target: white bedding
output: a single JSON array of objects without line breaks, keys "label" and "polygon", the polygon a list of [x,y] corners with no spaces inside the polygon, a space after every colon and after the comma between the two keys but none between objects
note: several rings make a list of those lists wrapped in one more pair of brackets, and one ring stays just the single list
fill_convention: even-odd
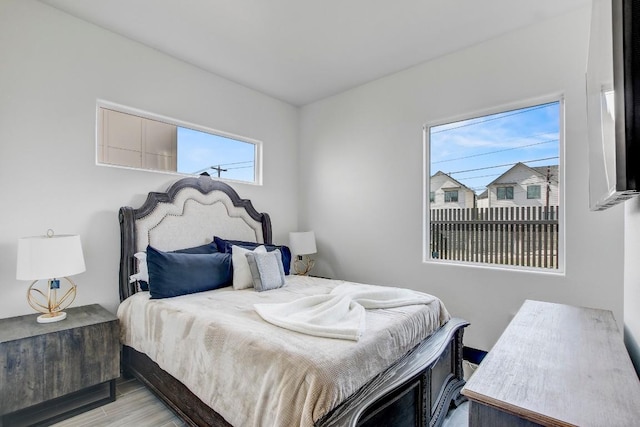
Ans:
[{"label": "white bedding", "polygon": [[434,296],[406,289],[351,283],[347,282],[337,286],[328,294],[317,295],[300,298],[287,303],[255,304],[254,308],[263,319],[275,325],[298,332],[321,337],[347,339],[357,341],[364,332],[366,325],[366,314],[365,309],[375,309],[392,308],[420,304],[428,304],[434,301]]},{"label": "white bedding", "polygon": [[118,310],[121,328],[121,339],[124,344],[146,354],[162,368],[186,385],[191,391],[234,426],[310,426],[437,329],[449,319],[449,314],[440,300],[434,297],[431,303],[365,311],[364,332],[358,341],[317,337],[284,329],[264,321],[255,311],[254,304],[269,303],[285,303],[313,295],[328,294],[337,286],[346,282],[289,275],[284,288],[259,293],[252,289],[234,290],[230,287],[206,292],[159,300],[150,300],[148,292],[140,292],[122,302]]}]

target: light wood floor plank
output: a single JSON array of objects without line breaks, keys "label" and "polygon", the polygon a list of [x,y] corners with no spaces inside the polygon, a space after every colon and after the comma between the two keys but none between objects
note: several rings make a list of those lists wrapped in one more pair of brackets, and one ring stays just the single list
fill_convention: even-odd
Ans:
[{"label": "light wood floor plank", "polygon": [[116,390],[116,401],[55,424],[52,426],[59,427],[121,427],[125,426],[148,427],[185,427],[184,423],[145,387],[139,382],[135,380],[118,380]]}]

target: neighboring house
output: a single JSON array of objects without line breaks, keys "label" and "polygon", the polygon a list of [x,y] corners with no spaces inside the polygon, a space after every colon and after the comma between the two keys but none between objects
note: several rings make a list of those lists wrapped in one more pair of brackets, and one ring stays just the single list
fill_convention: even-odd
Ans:
[{"label": "neighboring house", "polygon": [[430,209],[447,209],[470,208],[475,207],[475,193],[469,188],[445,173],[439,171],[430,177]]},{"label": "neighboring house", "polygon": [[539,167],[530,167],[522,163],[518,163],[487,185],[487,202],[482,207],[540,206],[558,206],[558,166],[554,165]]},{"label": "neighboring house", "polygon": [[488,190],[484,190],[481,194],[477,196],[476,201],[476,207],[479,208],[485,208],[489,207],[488,192]]}]

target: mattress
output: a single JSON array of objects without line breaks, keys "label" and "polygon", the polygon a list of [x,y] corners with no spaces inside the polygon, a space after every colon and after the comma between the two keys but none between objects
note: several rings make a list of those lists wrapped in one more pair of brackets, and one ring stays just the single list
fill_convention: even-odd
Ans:
[{"label": "mattress", "polygon": [[289,275],[283,288],[258,293],[252,289],[234,290],[230,287],[165,299],[150,299],[148,292],[138,292],[121,303],[118,309],[122,343],[146,354],[234,426],[311,426],[444,324],[450,317],[442,302],[435,297],[431,303],[365,311],[365,331],[358,341],[313,336],[281,328],[263,320],[254,309],[254,304],[290,302],[303,297],[329,293],[344,281]]}]

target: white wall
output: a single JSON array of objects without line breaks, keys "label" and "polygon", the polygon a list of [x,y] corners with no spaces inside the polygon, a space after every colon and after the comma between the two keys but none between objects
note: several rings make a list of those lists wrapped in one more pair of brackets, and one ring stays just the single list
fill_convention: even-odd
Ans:
[{"label": "white wall", "polygon": [[624,333],[625,343],[638,373],[640,376],[640,261],[640,218],[640,196],[625,202],[625,274],[624,280],[625,284],[624,289]]},{"label": "white wall", "polygon": [[114,311],[118,303],[118,263],[120,247],[117,211],[123,205],[140,206],[149,191],[164,191],[178,176],[95,166],[95,105],[98,98],[264,141],[264,186],[232,184],[241,197],[252,199],[257,210],[271,213],[275,241],[287,243],[289,230],[296,230],[298,217],[296,193],[298,109],[274,99],[218,77],[58,11],[34,0],[2,0],[0,4],[0,183],[2,189],[0,223],[0,317],[31,313],[24,296],[29,283],[15,280],[16,247],[18,237],[43,234],[51,227],[58,233],[76,233],[82,236],[87,272],[74,277],[78,287],[78,297],[74,305],[99,303]]},{"label": "white wall", "polygon": [[[623,304],[623,208],[619,206],[604,212],[593,213],[588,210],[585,75],[590,8],[584,8],[566,15],[409,69],[301,108],[299,159],[301,163],[300,216],[301,228],[314,230],[318,240],[316,273],[358,281],[403,286],[432,293],[442,298],[452,314],[471,321],[465,340],[466,345],[488,350],[526,298],[610,309],[621,323]],[[565,152],[566,274],[556,275],[422,262],[423,204],[423,165],[422,126],[426,124],[515,103],[564,93],[566,103]]]}]

